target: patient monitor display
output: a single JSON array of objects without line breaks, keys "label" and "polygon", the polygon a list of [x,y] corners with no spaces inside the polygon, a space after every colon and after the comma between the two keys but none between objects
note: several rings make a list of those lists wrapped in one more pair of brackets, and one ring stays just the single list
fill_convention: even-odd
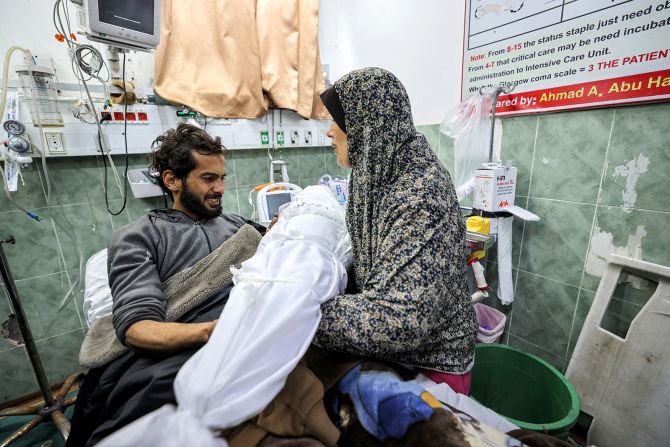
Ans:
[{"label": "patient monitor display", "polygon": [[99,21],[105,23],[152,35],[154,32],[154,0],[98,0],[98,11]]},{"label": "patient monitor display", "polygon": [[83,0],[84,8],[79,16],[79,22],[84,27],[84,31],[89,39],[116,46],[139,50],[152,50],[159,44],[160,30],[160,0]]},{"label": "patient monitor display", "polygon": [[269,183],[259,188],[257,196],[257,210],[260,223],[267,224],[271,221],[274,215],[279,212],[280,208],[285,204],[292,201],[296,194],[303,190],[299,186],[289,183],[283,182],[281,183]]},{"label": "patient monitor display", "polygon": [[278,213],[280,206],[291,201],[292,199],[292,194],[288,192],[284,193],[267,194],[266,198],[268,213],[269,216],[274,216],[274,214]]}]

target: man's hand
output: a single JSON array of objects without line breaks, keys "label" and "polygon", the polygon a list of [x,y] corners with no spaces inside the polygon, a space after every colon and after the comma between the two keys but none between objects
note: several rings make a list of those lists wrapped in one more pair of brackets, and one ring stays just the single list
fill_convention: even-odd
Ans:
[{"label": "man's hand", "polygon": [[205,342],[206,343],[208,342],[215,327],[218,321],[218,319],[217,319],[205,324],[209,325],[206,328],[206,332],[207,334]]},{"label": "man's hand", "polygon": [[217,320],[201,323],[176,323],[160,322],[148,320],[143,320],[135,323],[126,331],[125,338],[125,344],[130,348],[141,351],[160,352],[174,352],[195,347],[199,347],[207,343],[216,324]]}]

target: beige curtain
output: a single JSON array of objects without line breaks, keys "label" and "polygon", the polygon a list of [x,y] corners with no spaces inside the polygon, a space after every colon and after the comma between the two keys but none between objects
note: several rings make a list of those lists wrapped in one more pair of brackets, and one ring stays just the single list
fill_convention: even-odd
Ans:
[{"label": "beige curtain", "polygon": [[292,109],[305,118],[329,118],[328,114],[318,96],[325,88],[318,51],[318,0],[161,0],[161,41],[156,51],[155,66],[156,79],[154,89],[158,95],[172,102],[185,105],[208,116],[234,118],[256,118],[266,113],[271,101],[278,107]]},{"label": "beige curtain", "polygon": [[303,117],[330,118],[318,95],[325,87],[320,60],[318,43],[319,7],[319,0],[256,0],[257,10],[256,22],[261,59],[261,74],[263,89],[269,96],[273,103],[279,107],[294,110]]}]

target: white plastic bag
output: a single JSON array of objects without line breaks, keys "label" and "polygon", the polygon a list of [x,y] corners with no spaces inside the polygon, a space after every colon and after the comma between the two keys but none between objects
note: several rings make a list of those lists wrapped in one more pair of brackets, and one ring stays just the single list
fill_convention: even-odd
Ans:
[{"label": "white plastic bag", "polygon": [[454,167],[453,178],[454,184],[458,188],[466,184],[474,176],[474,171],[489,160],[490,134],[490,118],[492,103],[493,89],[486,89],[483,94],[475,93],[447,113],[440,127],[440,132],[449,137],[454,138]]},{"label": "white plastic bag", "polygon": [[195,354],[178,372],[174,385],[178,407],[168,405],[137,420],[103,440],[100,446],[226,446],[225,441],[216,437],[215,430],[232,427],[258,414],[282,389],[287,377],[309,347],[321,318],[320,304],[343,292],[347,281],[346,269],[352,262],[351,242],[346,229],[343,210],[325,186],[310,186],[298,194],[282,212],[278,221],[262,240],[255,255],[234,272],[235,286],[208,343]]}]

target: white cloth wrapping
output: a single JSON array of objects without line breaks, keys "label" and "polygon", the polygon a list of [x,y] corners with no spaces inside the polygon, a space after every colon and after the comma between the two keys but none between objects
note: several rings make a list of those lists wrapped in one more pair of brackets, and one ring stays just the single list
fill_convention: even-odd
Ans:
[{"label": "white cloth wrapping", "polygon": [[304,190],[282,211],[280,219],[262,240],[255,255],[234,272],[234,288],[208,343],[202,348],[180,369],[174,384],[178,406],[166,405],[107,437],[99,446],[226,446],[225,440],[215,437],[214,430],[232,427],[260,413],[281,390],[287,377],[307,350],[318,326],[321,317],[320,304],[343,292],[347,281],[346,269],[352,262],[351,243],[346,228],[343,210],[325,186],[310,186]]}]

